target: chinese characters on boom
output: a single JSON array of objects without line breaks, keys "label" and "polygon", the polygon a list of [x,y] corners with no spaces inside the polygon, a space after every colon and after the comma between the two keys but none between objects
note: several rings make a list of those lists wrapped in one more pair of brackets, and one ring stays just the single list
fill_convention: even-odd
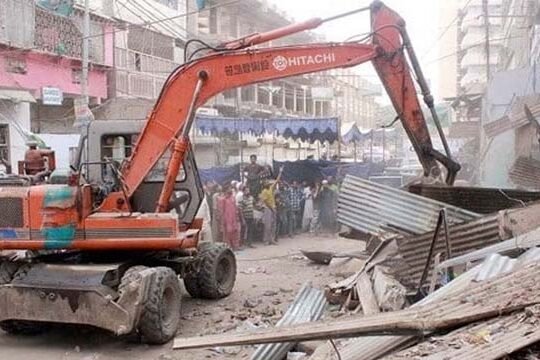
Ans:
[{"label": "chinese characters on boom", "polygon": [[240,64],[230,65],[225,67],[225,72],[227,76],[233,76],[251,73],[264,71],[269,70],[270,64],[268,60],[262,60]]}]

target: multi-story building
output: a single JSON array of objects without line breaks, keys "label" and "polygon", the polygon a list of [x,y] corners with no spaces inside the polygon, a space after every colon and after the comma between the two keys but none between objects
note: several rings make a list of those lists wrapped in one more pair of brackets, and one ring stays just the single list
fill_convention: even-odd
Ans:
[{"label": "multi-story building", "polygon": [[540,59],[540,2],[532,0],[504,0],[502,8],[502,38],[503,50],[499,53],[498,70],[501,71],[522,68],[536,64]]},{"label": "multi-story building", "polygon": [[[127,96],[151,99],[157,98],[165,80],[172,70],[184,62],[184,49],[187,38],[195,36],[196,26],[194,15],[189,15],[195,8],[195,0],[91,0],[90,5],[93,12],[105,15],[116,20],[116,29],[114,35],[114,71],[110,78],[112,92],[116,96]],[[85,0],[76,0],[81,4]]]},{"label": "multi-story building", "polygon": [[461,0],[461,6],[458,11],[457,24],[458,28],[457,35],[457,67],[456,94],[460,104],[457,108],[457,115],[458,121],[477,121],[480,115],[480,99],[490,75],[497,71],[497,67],[499,56],[503,47],[502,26],[502,6],[503,0]]},{"label": "multi-story building", "polygon": [[[52,6],[53,2],[41,1],[42,7],[32,0],[3,0],[0,9],[0,156],[14,165],[24,157],[25,143],[30,130],[45,133],[62,133],[72,131],[74,99],[81,95],[81,69],[83,13],[79,7],[64,7],[61,14]],[[89,46],[89,56],[90,66],[88,78],[88,92],[90,104],[98,104],[108,97],[107,80],[113,66],[113,23],[108,17],[92,14],[90,21],[92,36]]]},{"label": "multi-story building", "polygon": [[[318,87],[317,78],[312,76],[302,76],[254,85],[227,91],[213,99],[210,104],[223,114],[233,116],[239,113],[262,117],[276,116],[329,116],[332,112],[332,99],[313,98],[312,87]],[[256,32],[262,32],[290,24],[292,20],[274,6],[270,6],[267,1],[257,0],[247,0],[233,5],[213,8],[198,15],[198,34],[200,38],[211,44],[217,44]],[[275,46],[314,42],[318,39],[312,34],[304,32],[281,39],[276,40],[266,45]],[[211,4],[218,5],[226,1],[214,0]]]},{"label": "multi-story building", "polygon": [[382,87],[378,84],[372,84],[360,75],[350,69],[341,69],[329,72],[329,74],[335,94],[335,101],[334,106],[336,114],[339,114],[343,123],[355,123],[358,127],[366,129],[372,129],[381,125],[376,123],[377,117],[378,105],[375,100],[382,95]]}]

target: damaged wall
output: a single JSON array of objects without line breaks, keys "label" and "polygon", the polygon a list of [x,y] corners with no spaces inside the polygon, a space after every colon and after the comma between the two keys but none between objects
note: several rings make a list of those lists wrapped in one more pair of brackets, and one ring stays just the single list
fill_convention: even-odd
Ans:
[{"label": "damaged wall", "polygon": [[[497,120],[508,114],[517,97],[540,93],[540,72],[537,68],[531,67],[496,73],[491,80],[489,84],[483,100],[482,126]],[[503,133],[489,139],[483,130],[481,137],[481,147],[479,163],[479,185],[495,187],[515,187],[509,177],[509,172],[516,158],[516,132],[512,130]]]}]

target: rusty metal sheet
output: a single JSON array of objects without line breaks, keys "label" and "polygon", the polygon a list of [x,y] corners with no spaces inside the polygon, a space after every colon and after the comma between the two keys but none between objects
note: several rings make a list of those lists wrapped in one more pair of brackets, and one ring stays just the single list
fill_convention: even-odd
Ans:
[{"label": "rusty metal sheet", "polygon": [[[467,223],[450,226],[449,229],[452,257],[460,256],[500,242],[533,230],[540,226],[540,218],[538,214],[540,210],[540,204],[534,202],[526,207],[502,211]],[[406,265],[403,269],[399,269],[396,274],[403,283],[411,287],[417,286],[425,266],[434,232],[430,232],[419,236],[413,236],[397,239],[400,254]],[[438,238],[435,245],[434,254],[441,253],[446,253],[445,235],[441,233]]]},{"label": "rusty metal sheet", "polygon": [[435,226],[441,209],[446,209],[449,223],[454,224],[468,221],[479,218],[479,214],[437,201],[352,176],[347,175],[340,189],[338,205],[338,221],[343,224],[362,232],[377,235],[384,233],[408,235],[425,233],[432,230]]},{"label": "rusty metal sheet", "polygon": [[540,200],[540,191],[529,191],[510,189],[487,188],[454,186],[450,187],[442,185],[420,184],[413,184],[408,186],[408,190],[412,193],[443,202],[468,210],[478,213],[487,214],[510,208],[522,206],[527,203]]},{"label": "rusty metal sheet", "polygon": [[523,188],[530,189],[540,189],[540,161],[533,159],[523,157],[519,157],[516,161],[510,171],[509,176],[513,183],[518,186]]}]

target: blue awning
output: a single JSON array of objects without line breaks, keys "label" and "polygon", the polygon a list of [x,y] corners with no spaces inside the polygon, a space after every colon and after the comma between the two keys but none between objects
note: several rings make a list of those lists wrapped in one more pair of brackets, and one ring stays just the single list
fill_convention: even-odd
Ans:
[{"label": "blue awning", "polygon": [[371,139],[372,133],[374,138],[375,139],[379,139],[383,134],[388,137],[395,135],[395,128],[380,129],[365,130],[363,131],[356,126],[358,125],[354,124],[347,133],[342,136],[342,141],[346,144],[355,142],[359,142],[367,139]]},{"label": "blue awning", "polygon": [[250,133],[256,135],[261,135],[265,133],[271,134],[275,133],[284,137],[299,140],[312,142],[319,141],[324,142],[326,141],[333,142],[337,140],[337,129],[338,119],[334,117],[330,118],[272,118],[268,119],[254,118],[242,118],[220,117],[197,115],[195,125],[198,130],[204,133],[223,134]]}]

